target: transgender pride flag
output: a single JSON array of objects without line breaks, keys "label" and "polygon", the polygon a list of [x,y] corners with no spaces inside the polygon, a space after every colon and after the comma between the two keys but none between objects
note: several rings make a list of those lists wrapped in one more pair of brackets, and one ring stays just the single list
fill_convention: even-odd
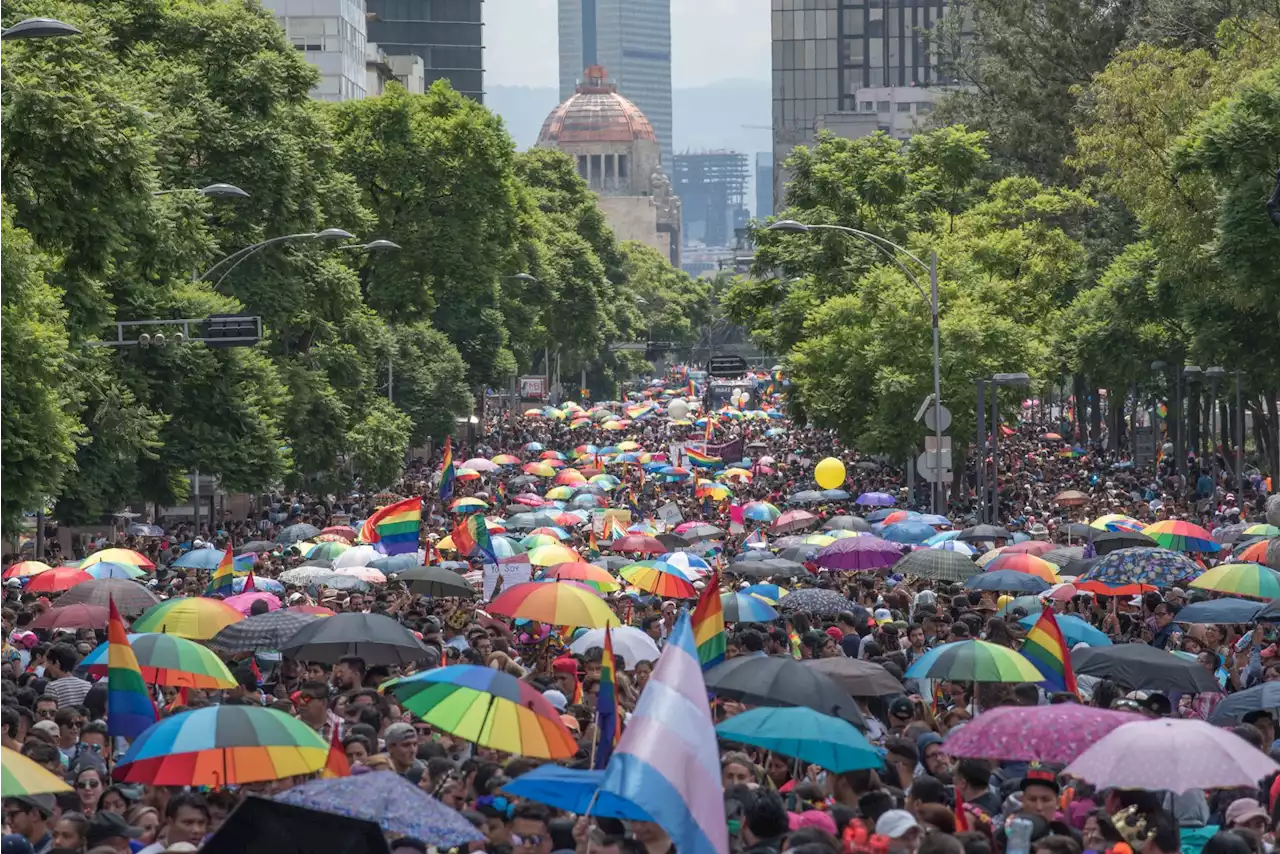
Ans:
[{"label": "transgender pride flag", "polygon": [[678,852],[726,854],[729,849],[716,737],[689,613],[683,612],[673,630],[606,769],[599,791],[610,792],[637,805],[668,833]]}]

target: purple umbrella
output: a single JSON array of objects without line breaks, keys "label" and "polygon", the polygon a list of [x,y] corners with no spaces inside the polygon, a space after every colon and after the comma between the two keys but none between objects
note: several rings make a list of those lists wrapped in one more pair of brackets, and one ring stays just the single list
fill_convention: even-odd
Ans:
[{"label": "purple umbrella", "polygon": [[875,537],[863,536],[840,539],[819,551],[816,560],[819,566],[832,570],[852,570],[873,571],[893,565],[902,557],[902,549],[896,544],[887,542]]},{"label": "purple umbrella", "polygon": [[1176,794],[1191,790],[1256,786],[1259,781],[1280,769],[1272,759],[1229,730],[1217,728],[1200,720],[1162,718],[1123,725],[1093,744],[1074,760],[1063,772],[1084,779],[1099,788],[1170,790]]},{"label": "purple umbrella", "polygon": [[893,506],[896,502],[893,496],[880,492],[861,493],[856,500],[856,504],[868,506]]},{"label": "purple umbrella", "polygon": [[1026,761],[1039,761],[1065,764],[1076,758],[1095,742],[1119,726],[1147,720],[1140,715],[1117,711],[1105,710],[1071,703],[1029,707],[998,707],[982,713],[971,722],[949,733],[944,744],[944,751],[951,756]]}]

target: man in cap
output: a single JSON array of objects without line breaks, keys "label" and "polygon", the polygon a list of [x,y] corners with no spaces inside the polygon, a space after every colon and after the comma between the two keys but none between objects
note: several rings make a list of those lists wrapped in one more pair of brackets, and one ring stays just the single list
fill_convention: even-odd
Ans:
[{"label": "man in cap", "polygon": [[896,854],[909,854],[915,850],[922,836],[922,831],[915,817],[909,811],[898,809],[892,809],[885,812],[875,821],[875,834],[887,837],[890,841],[890,851]]},{"label": "man in cap", "polygon": [[126,854],[131,851],[129,841],[138,838],[143,832],[141,828],[130,825],[117,813],[99,810],[90,820],[87,831],[87,848],[93,849],[99,846],[109,847]]},{"label": "man in cap", "polygon": [[407,774],[414,769],[423,767],[421,761],[417,759],[417,751],[419,743],[418,735],[412,724],[401,722],[390,724],[383,736],[386,747],[386,751],[391,760],[394,770],[401,775]]},{"label": "man in cap", "polygon": [[55,801],[51,794],[31,794],[4,799],[3,806],[5,822],[13,833],[20,834],[28,840],[36,854],[46,854],[52,847],[52,834],[47,824],[54,811]]}]

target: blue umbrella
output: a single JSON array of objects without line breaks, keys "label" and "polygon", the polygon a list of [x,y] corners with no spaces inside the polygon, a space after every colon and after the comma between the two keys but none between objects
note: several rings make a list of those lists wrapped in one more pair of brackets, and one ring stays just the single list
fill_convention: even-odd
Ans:
[{"label": "blue umbrella", "polygon": [[146,571],[131,565],[106,561],[101,561],[84,570],[91,576],[96,579],[114,578],[129,579],[136,579],[146,575]]},{"label": "blue umbrella", "polygon": [[755,595],[740,593],[726,593],[721,595],[721,600],[724,619],[729,622],[766,623],[778,619],[778,613],[772,606],[763,599]]},{"label": "blue umbrella", "polygon": [[956,540],[962,532],[953,530],[939,533],[936,534],[925,541],[925,545],[932,547],[936,547],[945,542]]},{"label": "blue umbrella", "polygon": [[898,523],[886,526],[881,533],[882,539],[905,544],[920,544],[931,537],[936,533],[931,525],[913,519],[909,519]]},{"label": "blue umbrella", "polygon": [[748,744],[814,764],[835,773],[883,767],[882,757],[852,723],[805,707],[759,707],[730,718],[716,727],[717,736],[723,740]]},{"label": "blue umbrella", "polygon": [[888,516],[897,511],[892,508],[885,508],[880,510],[874,511],[864,517],[867,521],[872,523],[881,522]]},{"label": "blue umbrella", "polygon": [[1175,615],[1175,622],[1193,624],[1237,624],[1252,623],[1266,603],[1234,598],[1222,598],[1189,604]]},{"label": "blue umbrella", "polygon": [[1035,594],[1048,590],[1050,585],[1036,576],[1010,570],[999,570],[990,572],[980,572],[967,579],[964,583],[965,589]]},{"label": "blue umbrella", "polygon": [[541,766],[518,777],[502,786],[502,791],[512,796],[543,803],[556,808],[581,815],[589,811],[591,815],[626,820],[651,821],[650,816],[635,804],[613,793],[598,790],[606,772],[574,769],[549,764]]},{"label": "blue umbrella", "polygon": [[940,527],[951,527],[953,523],[945,516],[933,514],[926,514],[919,517],[914,521],[922,522],[931,526]]},{"label": "blue umbrella", "polygon": [[[285,591],[284,585],[277,580],[255,575],[254,580],[255,589],[259,592],[266,592],[276,594],[283,594]],[[247,580],[247,576],[243,577],[237,577],[233,579],[233,592],[238,594],[242,592]]]},{"label": "blue umbrella", "polygon": [[401,572],[422,565],[423,556],[416,551],[408,553],[399,554],[370,561],[368,565],[388,575]]},{"label": "blue umbrella", "polygon": [[[1113,644],[1108,636],[1084,620],[1076,616],[1064,614],[1057,614],[1055,619],[1068,645],[1073,646],[1082,642],[1092,646],[1105,646]],[[1023,618],[1019,622],[1024,628],[1031,629],[1040,618],[1040,614],[1036,613]]]},{"label": "blue umbrella", "polygon": [[459,813],[392,771],[380,771],[370,773],[305,782],[275,797],[279,801],[316,810],[374,822],[385,831],[416,838],[431,846],[448,849],[484,839],[483,835]]},{"label": "blue umbrella", "polygon": [[849,493],[845,490],[836,488],[832,489],[823,490],[821,494],[824,501],[834,502],[847,501],[850,497]]}]

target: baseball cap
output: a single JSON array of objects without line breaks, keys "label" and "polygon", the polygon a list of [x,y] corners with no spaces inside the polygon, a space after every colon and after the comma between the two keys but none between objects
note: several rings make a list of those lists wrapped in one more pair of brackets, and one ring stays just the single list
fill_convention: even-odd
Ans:
[{"label": "baseball cap", "polygon": [[1231,802],[1225,813],[1225,823],[1228,828],[1244,823],[1257,818],[1269,819],[1269,813],[1261,807],[1257,800],[1250,798],[1240,798]]},{"label": "baseball cap", "polygon": [[894,808],[883,813],[875,823],[875,833],[895,839],[900,839],[913,829],[918,829],[919,825],[914,816],[908,811]]},{"label": "baseball cap", "polygon": [[580,725],[576,717],[568,714],[562,714],[559,716],[561,721],[566,727],[568,729],[575,734],[580,732]]},{"label": "baseball cap", "polygon": [[386,730],[383,737],[386,745],[398,744],[417,737],[416,731],[411,724],[404,722],[397,722],[389,726]]},{"label": "baseball cap", "polygon": [[543,697],[559,712],[564,712],[567,705],[567,699],[561,691],[554,689],[550,689],[543,692]]},{"label": "baseball cap", "polygon": [[891,718],[907,718],[914,717],[915,712],[915,708],[911,701],[905,697],[899,697],[891,702],[889,706],[889,714]]},{"label": "baseball cap", "polygon": [[91,848],[109,839],[120,837],[131,839],[135,839],[141,836],[143,832],[141,828],[128,824],[122,816],[109,811],[99,811],[90,819],[87,832],[87,846]]},{"label": "baseball cap", "polygon": [[51,794],[29,794],[16,796],[15,799],[37,809],[47,818],[53,814],[56,806],[55,797]]},{"label": "baseball cap", "polygon": [[874,611],[873,618],[877,624],[882,625],[892,621],[893,619],[891,611],[886,608],[879,608]]}]

